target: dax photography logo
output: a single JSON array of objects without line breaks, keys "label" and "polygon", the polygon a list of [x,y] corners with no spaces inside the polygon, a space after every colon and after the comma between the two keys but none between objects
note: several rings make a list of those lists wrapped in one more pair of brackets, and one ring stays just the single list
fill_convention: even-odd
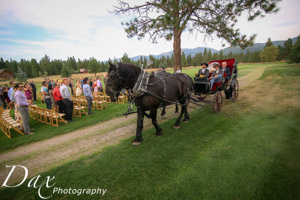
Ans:
[{"label": "dax photography logo", "polygon": [[[83,194],[88,195],[94,195],[98,194],[103,196],[106,193],[107,189],[98,188],[88,189],[63,188],[59,187],[55,187],[53,186],[57,183],[54,182],[55,176],[46,176],[44,179],[39,175],[30,179],[27,185],[28,188],[33,188],[37,189],[38,194],[41,199],[47,199],[51,198],[54,194],[60,194],[69,195],[73,194],[78,196]],[[28,176],[28,170],[25,166],[19,165],[6,165],[7,168],[11,168],[11,169],[8,175],[2,185],[2,187],[13,188],[19,187],[20,186],[24,183]],[[23,169],[24,171],[24,176],[22,181],[21,182],[14,185],[8,185],[8,182],[11,176],[17,167]],[[48,189],[52,188],[52,194],[49,196],[44,196],[40,193],[42,188],[48,188]]]}]

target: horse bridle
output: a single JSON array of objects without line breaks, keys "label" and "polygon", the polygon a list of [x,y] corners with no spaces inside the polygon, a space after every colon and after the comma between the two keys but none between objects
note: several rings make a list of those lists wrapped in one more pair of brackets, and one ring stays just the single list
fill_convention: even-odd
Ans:
[{"label": "horse bridle", "polygon": [[[121,81],[121,83],[124,82],[124,79],[120,76],[119,71],[119,66],[117,62],[116,67],[116,71],[111,71],[109,72],[109,76],[111,79],[115,79],[115,77],[118,77]],[[114,96],[116,99],[116,94],[121,92],[122,90],[123,89],[117,90],[113,90],[110,86],[110,91]],[[108,85],[112,86],[113,84],[109,81],[107,81],[107,85]],[[134,80],[138,79],[139,75],[138,76],[132,79],[133,80]]]}]

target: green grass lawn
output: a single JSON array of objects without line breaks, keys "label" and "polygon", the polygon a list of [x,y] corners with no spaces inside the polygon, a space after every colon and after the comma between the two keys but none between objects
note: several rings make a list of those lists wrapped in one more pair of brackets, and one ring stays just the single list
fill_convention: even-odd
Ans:
[{"label": "green grass lawn", "polygon": [[[281,65],[285,68],[275,66],[268,69],[262,77],[259,84],[249,86],[241,91],[240,99],[236,102],[226,101],[223,111],[215,115],[210,106],[205,106],[203,110],[197,110],[191,113],[191,122],[182,124],[181,129],[176,130],[172,128],[175,119],[167,121],[162,124],[163,136],[156,138],[154,128],[144,131],[144,142],[140,147],[131,146],[132,137],[118,145],[108,148],[100,154],[94,154],[66,164],[43,173],[41,177],[54,176],[55,187],[68,188],[103,188],[108,189],[104,197],[85,195],[80,196],[72,195],[53,195],[53,199],[178,199],[289,199],[293,200],[300,199],[300,110],[297,104],[290,103],[286,105],[282,102],[299,101],[300,90],[284,90],[289,86],[281,83],[288,82],[299,88],[300,84],[300,67],[293,65]],[[1,199],[38,199],[37,189],[27,188],[27,182],[20,187],[0,190]],[[53,188],[41,190],[44,195],[52,193]],[[272,90],[285,92],[285,95],[272,93]],[[261,83],[270,83],[274,88],[267,87]],[[251,95],[258,95],[253,99],[249,105]],[[263,97],[261,92],[267,92],[267,97]],[[273,94],[274,99],[267,99]],[[247,99],[244,95],[250,95]]]}]

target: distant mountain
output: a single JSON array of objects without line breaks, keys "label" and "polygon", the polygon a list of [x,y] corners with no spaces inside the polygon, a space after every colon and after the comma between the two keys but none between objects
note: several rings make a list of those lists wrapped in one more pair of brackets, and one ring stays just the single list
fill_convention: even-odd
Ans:
[{"label": "distant mountain", "polygon": [[[190,49],[184,48],[183,47],[182,52],[184,52],[186,56],[190,54],[191,54],[192,58],[196,53],[203,53],[205,49],[205,47],[196,47],[198,48]],[[169,52],[162,53],[158,55],[152,55],[154,58],[159,59],[163,56],[167,57],[167,56],[171,57],[173,53],[173,51],[169,51]],[[211,50],[212,53],[218,52],[218,50],[211,48],[206,47],[207,51]],[[134,56],[136,57],[132,57],[129,59],[136,61],[141,58],[139,57],[141,56]],[[149,56],[142,56],[145,57],[148,59],[149,59]]]},{"label": "distant mountain", "polygon": [[[250,53],[251,52],[257,51],[261,51],[265,47],[265,43],[255,43],[253,46],[245,48],[246,49],[242,49],[239,47],[230,47],[223,49],[223,54],[225,54],[226,55],[230,53],[230,51],[234,54],[242,53],[240,52],[246,53],[249,48]],[[273,45],[275,46],[279,46],[279,45],[283,46],[285,41],[287,40],[280,40],[278,41],[272,41]],[[293,38],[292,39],[293,45],[296,42],[297,38],[297,37]]]}]

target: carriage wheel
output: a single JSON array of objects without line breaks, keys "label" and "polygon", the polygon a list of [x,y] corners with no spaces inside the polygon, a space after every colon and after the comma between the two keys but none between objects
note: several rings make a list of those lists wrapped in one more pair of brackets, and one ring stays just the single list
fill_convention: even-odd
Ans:
[{"label": "carriage wheel", "polygon": [[234,103],[237,99],[239,94],[239,85],[237,80],[234,80],[234,82],[232,90],[232,100]]},{"label": "carriage wheel", "polygon": [[220,91],[218,91],[214,96],[213,101],[213,105],[212,103],[213,109],[213,110],[216,114],[217,113],[221,110],[223,103],[223,97]]}]

